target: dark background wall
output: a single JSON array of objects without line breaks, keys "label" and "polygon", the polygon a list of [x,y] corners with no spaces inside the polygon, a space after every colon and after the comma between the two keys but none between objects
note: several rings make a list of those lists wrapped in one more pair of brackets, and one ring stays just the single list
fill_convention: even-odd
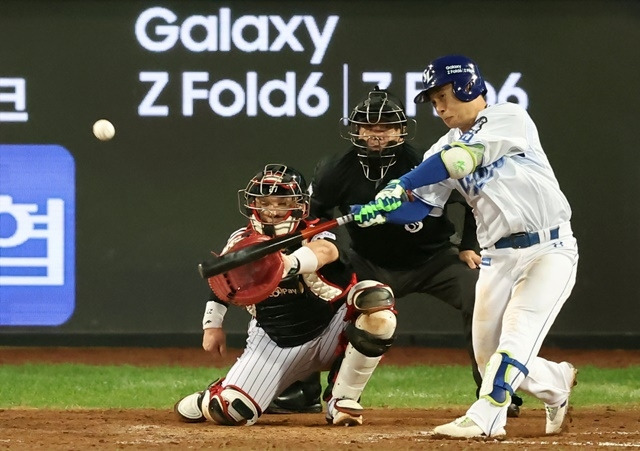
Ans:
[{"label": "dark background wall", "polygon": [[[573,228],[581,249],[577,285],[548,337],[549,344],[610,347],[639,346],[640,293],[636,257],[640,251],[640,215],[635,194],[640,173],[632,143],[639,112],[640,3],[633,1],[306,1],[210,1],[0,1],[0,144],[44,144],[62,146],[74,159],[75,212],[64,226],[75,232],[73,254],[64,256],[72,266],[75,289],[64,293],[47,288],[0,286],[0,344],[199,344],[200,323],[207,287],[196,272],[196,264],[212,250],[220,250],[230,232],[245,223],[236,206],[236,191],[267,162],[285,162],[310,175],[318,158],[348,148],[338,135],[338,120],[379,80],[405,101],[410,115],[418,121],[417,145],[427,148],[445,129],[429,108],[411,104],[422,71],[430,59],[448,53],[463,53],[477,60],[490,86],[489,101],[506,100],[524,104],[537,124],[543,144],[574,211]],[[399,300],[400,341],[411,344],[458,344],[461,320],[456,311],[422,295]],[[0,151],[0,194],[9,195],[20,168]],[[227,315],[226,328],[235,343],[241,343],[248,316],[238,307]],[[115,139],[101,143],[91,133],[92,124],[101,117],[111,120],[117,129]],[[0,210],[0,240],[10,238],[17,229],[9,212]],[[161,47],[167,34],[179,36],[159,52],[143,47],[148,40]],[[68,314],[52,325],[53,311],[62,305]],[[317,35],[324,31],[326,51],[317,51]],[[191,52],[188,41],[210,47]],[[37,200],[40,214],[46,209],[41,192]],[[191,87],[206,98],[190,100]],[[17,250],[4,246],[0,250],[5,258]],[[38,317],[25,325],[25,310]],[[36,202],[26,194],[19,200],[13,202]],[[241,51],[242,42],[259,50]],[[24,95],[16,85],[16,80],[24,80]],[[0,276],[8,274],[6,266],[0,265]],[[226,22],[236,34],[225,33]],[[154,12],[176,17],[161,19]],[[229,35],[229,50],[222,50]]]}]

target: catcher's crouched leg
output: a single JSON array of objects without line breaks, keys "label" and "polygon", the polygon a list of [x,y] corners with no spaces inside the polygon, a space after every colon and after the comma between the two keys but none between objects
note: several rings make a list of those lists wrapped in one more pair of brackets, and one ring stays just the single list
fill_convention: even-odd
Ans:
[{"label": "catcher's crouched leg", "polygon": [[236,426],[254,424],[262,413],[260,408],[253,399],[237,387],[233,386],[222,387],[222,378],[210,384],[206,390],[187,396],[175,404],[174,411],[182,422],[201,422],[207,420],[223,425]]},{"label": "catcher's crouched leg", "polygon": [[397,320],[393,307],[395,301],[390,287],[375,281],[361,281],[353,287],[348,297],[347,302],[349,307],[360,313],[355,322],[347,324],[346,333],[349,342],[333,385],[327,407],[326,419],[330,424],[350,426],[362,424],[362,407],[358,402],[363,391],[383,355],[393,343]]}]

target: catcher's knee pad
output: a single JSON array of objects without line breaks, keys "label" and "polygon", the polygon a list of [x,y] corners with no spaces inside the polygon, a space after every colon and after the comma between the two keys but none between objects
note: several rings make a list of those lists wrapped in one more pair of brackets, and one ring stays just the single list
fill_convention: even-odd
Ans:
[{"label": "catcher's knee pad", "polygon": [[235,386],[221,387],[221,381],[209,387],[206,391],[201,402],[201,409],[205,417],[209,420],[222,425],[236,426],[245,425],[253,425],[257,420],[261,414],[261,409],[251,397]]},{"label": "catcher's knee pad", "polygon": [[363,313],[356,319],[355,324],[349,323],[346,328],[346,335],[349,341],[354,348],[367,357],[377,357],[383,355],[391,346],[395,338],[394,334],[397,322],[395,313],[390,310],[381,310],[371,313]]},{"label": "catcher's knee pad", "polygon": [[483,380],[479,392],[479,397],[487,399],[493,404],[497,406],[504,406],[510,404],[512,395],[514,391],[509,382],[511,380],[510,375],[511,369],[515,367],[521,371],[526,377],[528,370],[522,363],[510,357],[506,351],[500,351],[493,354],[486,365]]},{"label": "catcher's knee pad", "polygon": [[347,298],[348,307],[359,314],[354,323],[348,324],[346,330],[347,338],[354,348],[368,357],[378,357],[385,353],[394,341],[394,335],[396,327],[396,315],[393,309],[395,302],[393,292],[389,286],[373,280],[366,280],[356,283],[351,289]]},{"label": "catcher's knee pad", "polygon": [[347,306],[361,312],[371,313],[380,310],[389,309],[393,309],[395,302],[394,294],[389,286],[373,280],[365,280],[357,283],[350,289],[347,299]]}]

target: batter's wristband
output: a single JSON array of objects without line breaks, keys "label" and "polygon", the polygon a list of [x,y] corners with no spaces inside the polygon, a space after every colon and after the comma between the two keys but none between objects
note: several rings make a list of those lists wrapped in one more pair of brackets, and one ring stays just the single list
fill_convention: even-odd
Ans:
[{"label": "batter's wristband", "polygon": [[318,267],[318,259],[313,250],[306,246],[303,246],[291,254],[291,257],[295,257],[299,263],[299,267],[297,272],[303,274],[308,274],[312,273],[316,271]]},{"label": "batter's wristband", "polygon": [[203,329],[218,328],[222,327],[224,317],[227,311],[227,307],[220,303],[213,301],[208,301],[206,305],[205,311],[202,322]]}]

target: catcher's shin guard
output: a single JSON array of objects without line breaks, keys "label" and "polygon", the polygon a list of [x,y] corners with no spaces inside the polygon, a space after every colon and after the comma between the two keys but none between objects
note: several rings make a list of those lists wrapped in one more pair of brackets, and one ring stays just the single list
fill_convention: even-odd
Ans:
[{"label": "catcher's shin guard", "polygon": [[354,323],[348,323],[345,333],[349,342],[334,380],[332,373],[334,369],[329,373],[332,385],[330,397],[323,397],[328,401],[327,420],[335,424],[345,425],[362,424],[362,419],[359,413],[362,409],[358,402],[365,387],[383,355],[393,343],[397,320],[393,307],[396,300],[390,287],[377,281],[365,280],[354,285],[350,291],[347,300],[348,310],[353,314],[359,314]]},{"label": "catcher's shin guard", "polygon": [[236,426],[245,425],[253,425],[261,415],[261,409],[250,396],[237,387],[233,386],[222,387],[220,380],[205,389],[204,395],[201,401],[201,410],[206,419],[222,425]]},{"label": "catcher's shin guard", "polygon": [[358,400],[361,395],[373,372],[379,363],[381,356],[375,357],[368,357],[363,354],[354,348],[350,343],[345,351],[345,355],[333,386],[332,393],[332,398]]},{"label": "catcher's shin guard", "polygon": [[510,357],[506,351],[500,351],[493,354],[490,358],[485,368],[484,377],[479,393],[479,397],[489,400],[492,404],[500,407],[511,404],[511,397],[514,391],[510,384],[510,370],[515,367],[523,373],[525,377],[528,373],[528,369],[520,362]]},{"label": "catcher's shin guard", "polygon": [[362,314],[356,319],[355,326],[347,329],[347,336],[349,342],[332,390],[332,398],[358,400],[377,365],[393,340],[396,326],[396,314],[390,310],[380,310],[372,313]]}]

